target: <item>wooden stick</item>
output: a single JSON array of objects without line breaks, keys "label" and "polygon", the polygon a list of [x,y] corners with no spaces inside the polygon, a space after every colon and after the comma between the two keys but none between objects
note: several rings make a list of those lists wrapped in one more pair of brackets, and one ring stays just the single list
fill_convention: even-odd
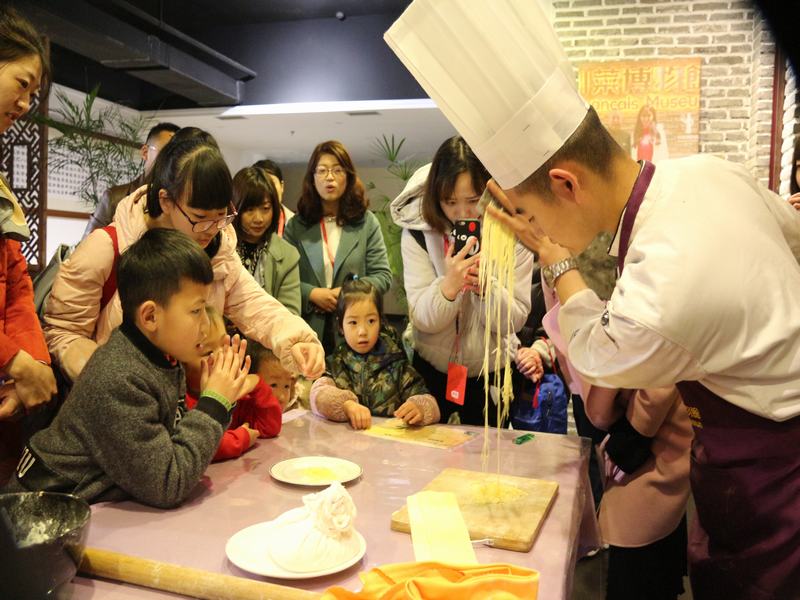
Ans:
[{"label": "wooden stick", "polygon": [[204,600],[319,600],[321,594],[291,587],[222,574],[141,558],[104,550],[87,547],[79,569],[84,574],[175,593]]}]

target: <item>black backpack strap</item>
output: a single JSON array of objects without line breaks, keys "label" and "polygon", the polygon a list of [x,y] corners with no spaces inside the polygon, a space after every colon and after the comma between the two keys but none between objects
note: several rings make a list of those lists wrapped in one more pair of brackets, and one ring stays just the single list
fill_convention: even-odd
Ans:
[{"label": "black backpack strap", "polygon": [[408,229],[409,233],[421,248],[427,252],[426,240],[423,232],[419,230]]}]

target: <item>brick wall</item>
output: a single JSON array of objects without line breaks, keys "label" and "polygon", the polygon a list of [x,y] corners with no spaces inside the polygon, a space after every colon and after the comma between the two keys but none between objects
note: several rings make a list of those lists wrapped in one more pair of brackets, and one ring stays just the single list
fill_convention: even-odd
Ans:
[{"label": "brick wall", "polygon": [[763,21],[747,0],[721,1],[658,0],[553,0],[555,28],[570,58],[576,66],[583,61],[701,57],[700,151],[719,155],[730,160],[746,164],[765,185],[768,180],[774,61],[774,45]]}]

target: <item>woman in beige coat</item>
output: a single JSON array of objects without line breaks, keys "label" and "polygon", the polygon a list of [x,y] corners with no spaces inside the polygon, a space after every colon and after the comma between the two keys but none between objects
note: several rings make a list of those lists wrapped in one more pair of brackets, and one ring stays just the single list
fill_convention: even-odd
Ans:
[{"label": "woman in beige coat", "polygon": [[[205,248],[212,261],[215,279],[207,302],[231,320],[247,336],[272,349],[285,368],[312,378],[320,376],[324,368],[324,353],[315,334],[301,318],[295,316],[262,289],[244,268],[236,252],[236,236],[231,223],[236,213],[230,214],[232,186],[230,173],[216,145],[200,138],[170,142],[161,152],[155,163],[145,202],[140,201],[146,189],[141,188],[119,203],[114,221],[119,253],[123,252],[148,229],[161,227],[181,230]],[[71,381],[78,376],[97,346],[106,342],[112,330],[122,322],[122,309],[116,292],[105,306],[100,306],[103,289],[114,271],[117,258],[113,242],[107,230],[96,230],[83,241],[61,268],[55,280],[45,311],[45,335],[49,350]]]}]

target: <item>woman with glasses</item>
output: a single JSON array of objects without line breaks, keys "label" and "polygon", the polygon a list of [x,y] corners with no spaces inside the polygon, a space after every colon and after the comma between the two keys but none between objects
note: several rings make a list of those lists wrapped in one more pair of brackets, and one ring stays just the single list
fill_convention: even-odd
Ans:
[{"label": "woman with glasses", "polygon": [[392,275],[389,265],[385,246],[378,220],[367,208],[364,186],[358,178],[349,154],[339,141],[328,141],[317,145],[310,158],[304,178],[297,215],[287,223],[283,237],[296,247],[300,254],[300,271],[302,306],[302,315],[318,335],[327,353],[331,353],[339,342],[339,333],[336,328],[334,314],[340,289],[348,274],[356,275],[372,284],[381,296],[390,288]]},{"label": "woman with glasses", "polygon": [[234,204],[238,212],[233,224],[238,239],[237,250],[244,266],[255,278],[256,282],[294,314],[299,316],[301,303],[299,268],[299,255],[296,248],[280,237],[279,227],[282,208],[279,199],[279,193],[269,173],[264,169],[256,167],[247,167],[238,171],[233,180]]},{"label": "woman with glasses", "polygon": [[119,254],[151,228],[170,228],[182,231],[203,247],[211,259],[215,277],[207,303],[231,320],[244,335],[272,349],[288,370],[313,377],[322,373],[324,355],[314,333],[302,319],[294,315],[261,288],[243,266],[236,252],[236,236],[231,225],[236,216],[231,201],[233,190],[230,173],[217,146],[199,138],[183,139],[176,136],[158,155],[146,191],[146,202],[138,202],[141,189],[119,203],[112,229],[96,230],[82,242],[61,268],[55,280],[45,312],[45,335],[50,351],[68,377],[73,380],[78,376],[97,346],[106,342],[112,330],[122,322],[122,310],[116,292],[104,306],[101,300],[110,287],[115,292],[115,272]]}]

